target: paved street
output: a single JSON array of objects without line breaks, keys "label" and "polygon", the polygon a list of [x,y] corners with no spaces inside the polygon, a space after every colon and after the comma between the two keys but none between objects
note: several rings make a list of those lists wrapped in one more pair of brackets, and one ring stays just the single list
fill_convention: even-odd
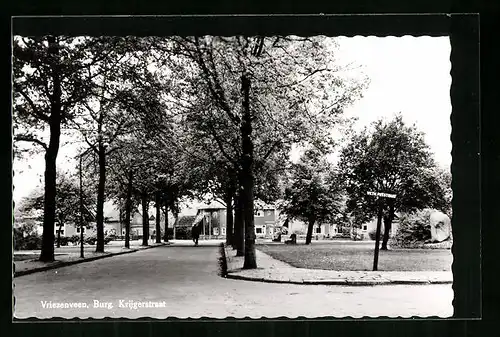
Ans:
[{"label": "paved street", "polygon": [[[190,243],[184,246],[180,243],[75,265],[14,278],[16,299],[15,318],[37,317],[41,318],[56,317],[70,318],[77,317],[83,318],[124,317],[130,318],[145,317],[163,318],[172,317],[211,317],[218,318],[229,317],[294,317],[351,316],[355,317],[370,316],[433,316],[450,317],[453,312],[452,304],[453,294],[451,285],[411,285],[360,287],[345,287],[341,286],[276,284],[224,279],[217,275],[218,247],[202,242],[201,246],[193,247]],[[59,302],[70,306],[79,305],[80,308],[54,308]],[[101,307],[93,308],[97,301]]]}]

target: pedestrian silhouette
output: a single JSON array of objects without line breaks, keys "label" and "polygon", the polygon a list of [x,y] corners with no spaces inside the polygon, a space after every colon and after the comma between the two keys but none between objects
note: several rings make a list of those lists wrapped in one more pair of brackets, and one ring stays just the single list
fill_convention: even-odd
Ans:
[{"label": "pedestrian silhouette", "polygon": [[198,241],[200,233],[200,229],[198,224],[194,224],[192,228],[192,237],[193,241],[195,244],[195,246],[198,246]]}]

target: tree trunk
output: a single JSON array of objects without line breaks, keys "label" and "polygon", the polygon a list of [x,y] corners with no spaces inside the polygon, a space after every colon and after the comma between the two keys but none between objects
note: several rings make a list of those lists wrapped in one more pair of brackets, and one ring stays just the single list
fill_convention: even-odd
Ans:
[{"label": "tree trunk", "polygon": [[102,143],[103,142],[99,142],[98,147],[99,176],[97,196],[96,224],[97,237],[96,246],[96,252],[104,252],[104,212],[103,214],[104,207],[105,191],[106,169],[106,149]]},{"label": "tree trunk", "polygon": [[230,188],[227,189],[225,201],[226,205],[226,245],[232,245],[233,220],[232,204],[233,196],[233,190]]},{"label": "tree trunk", "polygon": [[63,224],[60,220],[59,222],[59,228],[57,238],[57,248],[60,248],[61,233],[61,229],[63,225]]},{"label": "tree trunk", "polygon": [[236,249],[236,256],[244,256],[244,223],[242,206],[241,199],[241,192],[239,192],[234,196],[235,204],[234,229],[233,242],[233,248]]},{"label": "tree trunk", "polygon": [[125,246],[126,248],[130,248],[130,224],[131,220],[132,198],[132,190],[133,174],[132,170],[129,171],[126,196],[125,213]]},{"label": "tree trunk", "polygon": [[165,231],[164,242],[168,242],[169,238],[168,236],[169,236],[168,230],[169,228],[168,210],[168,207],[165,207],[165,221],[164,219],[165,227]]},{"label": "tree trunk", "polygon": [[394,206],[393,201],[389,201],[389,208],[387,216],[384,216],[384,234],[382,243],[381,250],[388,250],[388,246],[387,246],[389,238],[391,227],[392,229],[392,224],[394,217]]},{"label": "tree trunk", "polygon": [[156,194],[156,239],[156,243],[161,243],[161,206],[160,202],[161,202],[160,198],[160,194],[158,191]]},{"label": "tree trunk", "polygon": [[244,73],[241,79],[242,83],[243,105],[243,110],[242,123],[240,129],[242,140],[242,178],[243,214],[245,233],[244,269],[253,269],[257,268],[255,252],[255,241],[254,216],[254,164],[254,146],[252,138],[252,118],[249,103],[250,81],[249,74]]},{"label": "tree trunk", "polygon": [[306,240],[305,244],[307,245],[311,243],[312,237],[313,228],[316,220],[316,217],[317,216],[313,215],[309,218],[308,228],[306,238]]},{"label": "tree trunk", "polygon": [[149,222],[148,205],[149,201],[148,198],[147,193],[142,193],[141,197],[142,203],[142,223],[143,227],[142,244],[144,246],[148,246],[149,232]]},{"label": "tree trunk", "polygon": [[59,148],[61,128],[61,84],[59,64],[59,47],[54,37],[48,37],[49,46],[48,52],[54,56],[55,62],[52,66],[53,90],[50,109],[51,113],[49,119],[50,138],[48,147],[45,154],[44,193],[44,209],[43,228],[41,254],[39,260],[43,262],[50,262],[54,261],[54,234],[56,202],[56,161]]},{"label": "tree trunk", "polygon": [[175,221],[174,219],[173,232],[173,238],[175,241],[176,237],[176,228],[178,221],[178,214],[176,213],[174,213],[174,217]]}]

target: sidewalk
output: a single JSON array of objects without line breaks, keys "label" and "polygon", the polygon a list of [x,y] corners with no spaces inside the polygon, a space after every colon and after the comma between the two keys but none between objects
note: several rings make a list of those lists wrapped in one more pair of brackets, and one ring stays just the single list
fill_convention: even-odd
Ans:
[{"label": "sidewalk", "polygon": [[14,255],[26,257],[26,259],[18,261],[13,261],[14,273],[14,277],[25,275],[58,268],[65,266],[92,261],[108,257],[131,253],[146,249],[173,244],[169,242],[156,243],[150,241],[149,246],[142,246],[142,241],[130,241],[130,248],[124,248],[124,241],[115,241],[105,246],[105,253],[95,253],[95,245],[84,245],[84,259],[80,258],[80,246],[64,246],[59,248],[55,248],[55,261],[51,262],[42,262],[38,260],[40,254],[40,250],[28,251],[14,251]]},{"label": "sidewalk", "polygon": [[257,269],[244,270],[242,269],[244,258],[235,256],[235,251],[229,247],[225,248],[228,271],[226,278],[254,281],[277,283],[304,284],[343,285],[360,285],[364,286],[371,285],[404,284],[444,284],[453,282],[453,276],[452,272],[440,271],[417,271],[409,272],[387,271],[341,271],[297,268],[276,259],[256,249]]}]

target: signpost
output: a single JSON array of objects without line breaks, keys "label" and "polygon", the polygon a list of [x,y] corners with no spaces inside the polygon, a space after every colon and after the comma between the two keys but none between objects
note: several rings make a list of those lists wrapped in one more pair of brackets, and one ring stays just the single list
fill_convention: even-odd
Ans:
[{"label": "signpost", "polygon": [[377,223],[375,243],[374,261],[373,266],[373,271],[377,271],[378,269],[378,262],[379,252],[380,238],[382,218],[382,207],[381,198],[389,198],[393,199],[397,196],[394,194],[385,193],[379,192],[367,192],[367,195],[374,196],[378,198],[378,210]]}]

